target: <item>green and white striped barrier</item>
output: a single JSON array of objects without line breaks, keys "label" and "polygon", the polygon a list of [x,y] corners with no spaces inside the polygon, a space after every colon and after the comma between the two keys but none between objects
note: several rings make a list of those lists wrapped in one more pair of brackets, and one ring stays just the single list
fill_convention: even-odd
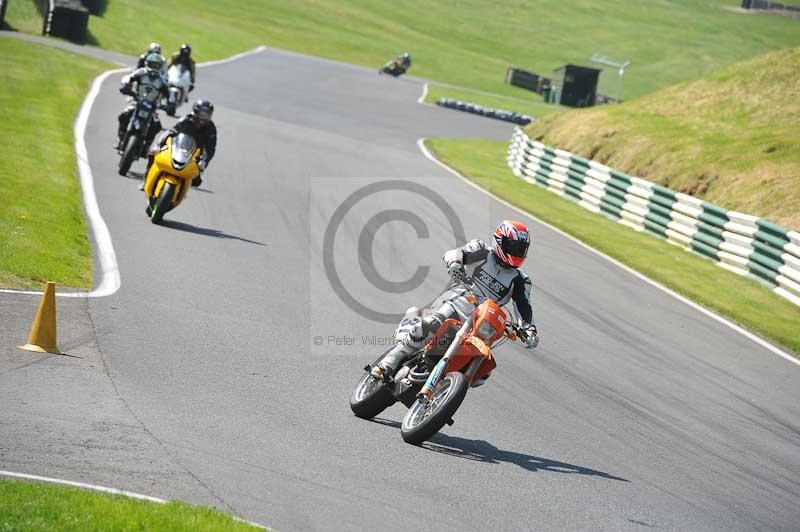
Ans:
[{"label": "green and white striped barrier", "polygon": [[638,231],[646,231],[664,238],[668,241],[712,259],[720,266],[741,275],[750,275],[768,284],[775,292],[800,306],[800,233],[789,231],[765,219],[724,209],[691,196],[676,192],[640,178],[632,177],[601,164],[530,139],[522,129],[516,129],[509,147],[508,162],[515,175],[532,184],[536,184],[577,203],[591,211],[602,214]]}]

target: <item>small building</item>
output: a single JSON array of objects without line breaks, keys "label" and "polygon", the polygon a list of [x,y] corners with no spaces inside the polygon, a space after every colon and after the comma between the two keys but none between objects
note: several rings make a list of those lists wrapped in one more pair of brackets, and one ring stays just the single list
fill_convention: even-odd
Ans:
[{"label": "small building", "polygon": [[506,83],[535,92],[539,92],[540,78],[538,74],[521,69],[510,67],[507,70],[506,79]]},{"label": "small building", "polygon": [[553,82],[558,88],[560,95],[559,104],[574,107],[589,107],[595,105],[598,81],[601,70],[593,68],[569,64],[554,70],[554,77]]}]

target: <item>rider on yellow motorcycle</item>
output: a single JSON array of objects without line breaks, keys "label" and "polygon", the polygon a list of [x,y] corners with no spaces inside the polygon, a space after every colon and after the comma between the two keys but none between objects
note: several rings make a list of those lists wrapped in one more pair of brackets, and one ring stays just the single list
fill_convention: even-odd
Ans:
[{"label": "rider on yellow motorcycle", "polygon": [[[157,148],[152,149],[148,161],[147,171],[149,171],[155,153],[166,144],[167,139],[181,133],[186,133],[193,137],[202,151],[202,155],[198,163],[201,173],[205,170],[216,152],[217,136],[217,130],[212,118],[214,110],[213,104],[207,100],[198,100],[193,106],[193,111],[182,118],[161,138]],[[198,176],[191,184],[196,187],[202,184],[202,177]]]}]

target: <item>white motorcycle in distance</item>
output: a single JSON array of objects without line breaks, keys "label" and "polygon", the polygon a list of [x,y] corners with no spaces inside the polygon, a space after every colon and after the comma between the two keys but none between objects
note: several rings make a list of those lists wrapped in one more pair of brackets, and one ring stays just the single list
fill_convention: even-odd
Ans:
[{"label": "white motorcycle in distance", "polygon": [[166,106],[166,111],[169,116],[176,116],[177,108],[183,103],[188,101],[188,93],[191,86],[191,75],[189,70],[185,65],[177,64],[170,67],[168,71],[168,81],[169,93]]}]

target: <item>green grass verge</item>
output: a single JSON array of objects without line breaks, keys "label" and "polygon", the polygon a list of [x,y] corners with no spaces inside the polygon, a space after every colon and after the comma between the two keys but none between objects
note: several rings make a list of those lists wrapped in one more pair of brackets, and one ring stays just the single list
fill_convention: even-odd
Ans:
[{"label": "green grass verge", "polygon": [[430,84],[428,90],[425,101],[429,103],[434,103],[440,98],[449,98],[478,104],[484,107],[496,108],[528,115],[537,118],[565,110],[565,108],[558,105],[544,103],[540,95],[518,88],[519,95],[516,97],[492,94],[466,89],[460,89]]},{"label": "green grass verge", "polygon": [[[772,52],[722,69],[698,80],[677,85],[619,105],[572,111],[538,121],[529,127],[530,134],[546,143],[600,161],[620,170],[701,198],[729,209],[768,218],[790,229],[800,230],[800,81],[800,47]],[[800,19],[796,28],[800,34]]]},{"label": "green grass verge", "polygon": [[[628,0],[521,0],[503,3],[480,0],[459,0],[387,2],[383,0],[296,0],[163,0],[155,3],[136,0],[110,0],[102,17],[92,17],[89,26],[92,42],[106,48],[139,55],[151,40],[161,41],[166,50],[174,50],[183,39],[193,44],[199,60],[219,58],[262,44],[299,51],[377,68],[393,55],[408,49],[414,59],[410,73],[442,82],[513,96],[516,89],[504,84],[506,70],[510,65],[546,74],[566,63],[585,64],[594,53],[633,61],[625,76],[624,98],[631,98],[680,81],[699,77],[712,69],[777,48],[800,45],[797,21],[782,17],[736,13],[727,8],[738,6],[739,0],[658,0],[635,2]],[[32,0],[11,0],[7,20],[13,27],[39,29],[40,21],[30,22]]]},{"label": "green grass verge", "polygon": [[3,74],[3,81],[0,85],[0,136],[3,146],[3,154],[0,158],[0,249],[0,286],[18,288],[41,287],[42,282],[48,280],[70,287],[89,288],[92,282],[92,256],[87,236],[74,150],[73,120],[94,76],[112,65],[48,47],[9,39],[0,39],[0,70]]},{"label": "green grass verge", "polygon": [[37,10],[36,3],[30,0],[11,0],[7,2],[7,10],[4,23],[5,25],[4,29],[10,29],[35,34],[40,34],[43,26],[43,19]]},{"label": "green grass verge", "polygon": [[260,529],[233,519],[229,516],[212,509],[175,502],[161,504],[67,487],[45,484],[0,480],[0,531],[58,531],[62,532],[121,531],[252,531]]},{"label": "green grass verge", "polygon": [[800,309],[754,280],[736,275],[721,268],[709,261],[647,234],[638,233],[600,215],[593,213],[538,186],[530,185],[513,175],[506,163],[507,142],[435,138],[425,141],[437,157],[483,188],[627,265],[633,269],[743,326],[754,333],[771,340],[800,355]]}]

